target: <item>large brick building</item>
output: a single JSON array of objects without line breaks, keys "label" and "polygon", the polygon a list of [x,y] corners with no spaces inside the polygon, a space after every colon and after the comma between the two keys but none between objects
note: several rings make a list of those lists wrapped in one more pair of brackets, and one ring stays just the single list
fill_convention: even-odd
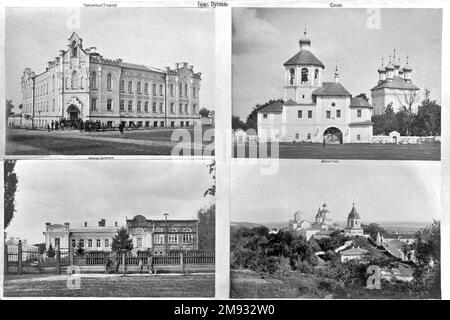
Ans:
[{"label": "large brick building", "polygon": [[46,127],[50,122],[72,119],[99,121],[105,125],[116,126],[123,120],[128,126],[147,127],[179,127],[191,126],[200,121],[199,109],[199,96],[201,73],[195,73],[192,66],[185,62],[176,64],[174,69],[167,67],[163,70],[142,65],[127,63],[119,59],[113,60],[105,58],[97,52],[95,47],[84,48],[82,39],[75,32],[68,38],[67,50],[60,50],[59,55],[49,61],[45,71],[38,75],[29,68],[25,69],[21,81],[23,97],[22,110],[22,126]]}]

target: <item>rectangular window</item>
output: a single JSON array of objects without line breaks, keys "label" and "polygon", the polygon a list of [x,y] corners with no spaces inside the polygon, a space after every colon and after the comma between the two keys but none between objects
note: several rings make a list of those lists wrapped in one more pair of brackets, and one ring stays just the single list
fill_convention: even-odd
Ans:
[{"label": "rectangular window", "polygon": [[141,110],[141,101],[138,101],[137,104],[137,111],[140,112]]},{"label": "rectangular window", "polygon": [[312,112],[310,109],[308,112],[308,118],[312,118]]},{"label": "rectangular window", "polygon": [[60,238],[55,238],[55,247],[60,247]]},{"label": "rectangular window", "polygon": [[156,113],[157,109],[157,107],[156,102],[153,102],[152,105],[152,112],[155,113]]},{"label": "rectangular window", "polygon": [[97,100],[96,98],[92,98],[91,101],[91,110],[93,111],[97,110]]},{"label": "rectangular window", "polygon": [[148,121],[145,122],[145,127],[149,127],[150,126],[150,122]]},{"label": "rectangular window", "polygon": [[362,111],[361,110],[357,110],[357,117],[360,118],[362,114]]},{"label": "rectangular window", "polygon": [[192,89],[193,98],[196,98],[196,90],[194,86]]},{"label": "rectangular window", "polygon": [[93,245],[92,240],[92,239],[88,239],[88,247],[92,247],[92,243]]},{"label": "rectangular window", "polygon": [[163,96],[163,85],[160,85],[159,88],[159,92],[160,96]]},{"label": "rectangular window", "polygon": [[109,239],[105,239],[104,242],[104,244],[105,248],[109,248]]},{"label": "rectangular window", "polygon": [[137,242],[135,243],[137,243],[137,247],[139,248],[142,247],[142,238],[137,238]]},{"label": "rectangular window", "polygon": [[263,114],[263,118],[266,119],[267,119],[268,115],[267,114]]},{"label": "rectangular window", "polygon": [[157,127],[158,125],[158,121],[154,121],[153,123],[153,127]]},{"label": "rectangular window", "polygon": [[137,125],[139,128],[142,127],[143,122],[142,121],[138,121],[137,124]]},{"label": "rectangular window", "polygon": [[162,101],[159,105],[159,112],[161,113],[165,112],[162,110],[164,110],[164,106]]},{"label": "rectangular window", "polygon": [[172,114],[175,113],[174,108],[174,103],[171,103],[170,106],[170,111]]},{"label": "rectangular window", "polygon": [[155,96],[156,96],[156,84],[153,84],[152,87],[152,95]]},{"label": "rectangular window", "polygon": [[185,114],[188,114],[188,104],[185,104]]},{"label": "rectangular window", "polygon": [[298,110],[298,118],[302,118],[302,110]]},{"label": "rectangular window", "polygon": [[150,111],[148,110],[148,106],[149,102],[147,101],[145,101],[144,109],[146,113],[147,112]]},{"label": "rectangular window", "polygon": [[120,100],[120,111],[124,111],[125,110],[124,101],[125,100]]},{"label": "rectangular window", "polygon": [[307,139],[311,139],[311,133],[308,133],[307,135]]},{"label": "rectangular window", "polygon": [[76,245],[76,240],[74,239],[72,239],[71,242],[72,247],[75,247]]},{"label": "rectangular window", "polygon": [[180,124],[181,127],[184,127],[184,121],[181,121]]},{"label": "rectangular window", "polygon": [[326,117],[327,119],[331,118],[331,111],[326,111]]},{"label": "rectangular window", "polygon": [[299,139],[299,133],[295,133],[295,139]]},{"label": "rectangular window", "polygon": [[361,135],[359,134],[357,134],[357,140],[360,141],[361,139]]},{"label": "rectangular window", "polygon": [[80,246],[83,247],[84,247],[84,239],[80,239],[79,242]]},{"label": "rectangular window", "polygon": [[191,234],[183,234],[182,237],[182,243],[185,244],[191,244],[193,241],[193,235]]},{"label": "rectangular window", "polygon": [[55,99],[53,99],[52,102],[52,111],[55,111]]},{"label": "rectangular window", "polygon": [[107,111],[112,111],[112,99],[107,99]]},{"label": "rectangular window", "polygon": [[160,127],[164,127],[165,125],[164,126],[164,121],[160,121]]},{"label": "rectangular window", "polygon": [[101,239],[97,239],[96,242],[96,247],[99,248],[101,247]]},{"label": "rectangular window", "polygon": [[194,103],[192,112],[195,114],[196,114],[197,110],[197,105],[195,104]]},{"label": "rectangular window", "polygon": [[179,114],[182,114],[183,112],[183,105],[181,104],[179,104]]},{"label": "rectangular window", "polygon": [[164,235],[162,234],[155,234],[154,237],[154,243],[157,244],[164,244]]},{"label": "rectangular window", "polygon": [[175,121],[171,121],[171,127],[175,127]]},{"label": "rectangular window", "polygon": [[132,100],[128,101],[128,111],[132,111],[133,110],[132,105],[132,101],[130,101]]},{"label": "rectangular window", "polygon": [[171,244],[178,244],[178,235],[174,234],[168,234],[168,243]]},{"label": "rectangular window", "polygon": [[339,118],[341,117],[341,110],[336,110],[336,117]]}]

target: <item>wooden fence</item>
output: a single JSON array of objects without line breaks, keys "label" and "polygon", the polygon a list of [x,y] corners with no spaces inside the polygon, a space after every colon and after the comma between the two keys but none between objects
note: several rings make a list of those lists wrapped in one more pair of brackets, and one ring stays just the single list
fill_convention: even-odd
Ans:
[{"label": "wooden fence", "polygon": [[89,272],[142,272],[155,273],[159,270],[170,270],[184,272],[191,270],[213,270],[215,263],[215,251],[174,251],[168,252],[164,255],[154,255],[148,251],[133,253],[129,252],[125,253],[101,252],[87,252],[81,255],[76,254],[72,249],[69,250],[56,248],[54,256],[50,257],[34,252],[34,254],[21,250],[20,243],[18,252],[8,252],[5,245],[5,273],[33,273],[52,272],[59,274],[70,266],[78,266],[80,271]]}]

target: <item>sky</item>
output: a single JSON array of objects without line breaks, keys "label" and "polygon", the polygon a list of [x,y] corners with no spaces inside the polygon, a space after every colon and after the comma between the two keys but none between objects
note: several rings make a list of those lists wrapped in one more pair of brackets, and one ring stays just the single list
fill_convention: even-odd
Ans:
[{"label": "sky", "polygon": [[378,69],[381,64],[381,56],[387,61],[389,55],[395,48],[403,66],[406,61],[406,55],[409,55],[409,63],[412,68],[412,81],[421,88],[430,88],[431,98],[440,101],[441,89],[442,13],[440,9],[380,9],[379,14],[367,13],[367,9],[345,9],[333,10],[327,9],[233,8],[233,37],[232,48],[233,80],[233,114],[238,115],[245,120],[252,108],[258,103],[262,104],[271,99],[284,98],[284,63],[299,51],[299,39],[303,37],[305,23],[307,27],[307,35],[311,40],[311,52],[325,64],[324,81],[333,81],[335,67],[337,62],[341,82],[354,96],[364,92],[370,99],[370,89],[376,85],[378,80]]},{"label": "sky", "polygon": [[306,220],[313,221],[319,207],[325,202],[335,221],[345,221],[354,203],[364,223],[371,222],[432,222],[432,218],[439,218],[441,210],[441,171],[440,162],[366,161],[350,161],[324,164],[308,161],[287,160],[280,162],[279,171],[274,175],[261,175],[259,166],[255,164],[234,164],[231,168],[231,221],[261,223],[288,222],[297,210],[302,211]]},{"label": "sky", "polygon": [[169,212],[169,219],[189,219],[196,218],[199,209],[209,206],[214,200],[210,197],[204,197],[204,193],[212,184],[207,161],[198,160],[194,161],[138,160],[91,161],[87,160],[19,160],[16,164],[15,171],[18,177],[18,189],[16,193],[16,206],[17,212],[6,230],[8,237],[19,237],[31,243],[39,243],[44,241],[45,222],[62,224],[68,221],[72,227],[82,227],[85,221],[91,226],[96,226],[101,217],[106,219],[106,225],[114,225],[115,220],[124,227],[126,217],[130,218],[140,214],[148,218],[163,219],[163,212]]},{"label": "sky", "polygon": [[22,100],[20,81],[24,69],[28,67],[37,73],[44,72],[48,61],[54,59],[61,49],[67,49],[67,40],[74,31],[82,38],[84,47],[96,47],[98,53],[109,59],[121,59],[125,62],[140,64],[163,69],[167,66],[174,68],[176,62],[187,62],[194,67],[194,72],[202,72],[202,79],[200,93],[200,108],[214,109],[214,69],[215,53],[214,30],[214,12],[207,9],[203,10],[182,8],[16,8],[5,8],[5,42],[6,88],[6,98],[13,101],[14,105],[18,106]]}]

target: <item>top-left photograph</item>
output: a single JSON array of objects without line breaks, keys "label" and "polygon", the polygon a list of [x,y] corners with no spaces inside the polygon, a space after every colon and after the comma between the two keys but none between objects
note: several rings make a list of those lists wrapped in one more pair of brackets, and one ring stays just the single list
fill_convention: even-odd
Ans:
[{"label": "top-left photograph", "polygon": [[6,8],[5,13],[5,81],[6,110],[5,155],[135,155],[214,156],[214,137],[215,115],[214,104],[215,24],[214,11],[184,8],[120,8],[114,7],[86,8]]}]

